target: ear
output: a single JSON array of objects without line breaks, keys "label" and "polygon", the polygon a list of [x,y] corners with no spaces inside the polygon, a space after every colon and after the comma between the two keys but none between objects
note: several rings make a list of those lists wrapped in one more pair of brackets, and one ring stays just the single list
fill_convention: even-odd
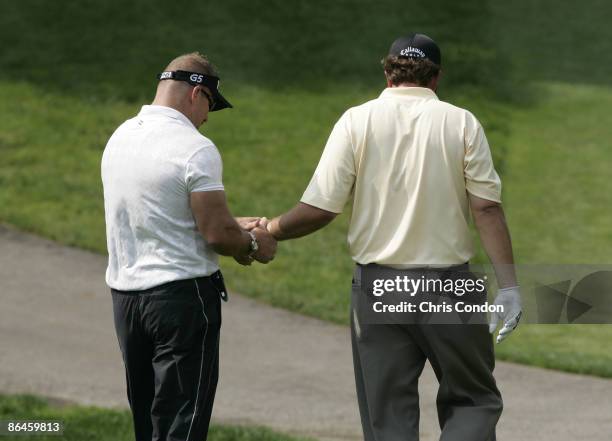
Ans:
[{"label": "ear", "polygon": [[190,98],[190,102],[193,103],[194,103],[199,93],[198,86],[191,88]]},{"label": "ear", "polygon": [[392,85],[391,81],[388,76],[386,72],[384,72],[386,81],[387,88],[392,87]]},{"label": "ear", "polygon": [[429,88],[435,92],[437,89],[440,78],[442,71],[440,70],[438,74],[430,80],[430,84],[429,82],[428,87]]}]

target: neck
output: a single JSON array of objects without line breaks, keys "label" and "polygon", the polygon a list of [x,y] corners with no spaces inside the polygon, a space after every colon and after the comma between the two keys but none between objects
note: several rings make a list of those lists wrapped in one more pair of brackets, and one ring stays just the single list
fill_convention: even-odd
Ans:
[{"label": "neck", "polygon": [[415,83],[402,83],[395,85],[391,84],[390,87],[426,87]]},{"label": "neck", "polygon": [[430,80],[428,84],[424,86],[416,83],[409,82],[405,82],[398,84],[393,84],[387,76],[386,78],[387,88],[406,87],[416,87],[427,88],[431,90],[435,93],[437,90],[438,81],[438,77],[435,77]]},{"label": "neck", "polygon": [[172,108],[184,114],[183,106],[181,104],[180,100],[177,99],[170,96],[166,96],[162,94],[157,94],[153,100],[152,105],[156,105],[168,107]]},{"label": "neck", "polygon": [[153,105],[157,105],[171,108],[180,112],[186,117],[195,125],[196,125],[190,113],[184,103],[179,99],[175,96],[158,93],[151,104]]},{"label": "neck", "polygon": [[411,87],[426,88],[432,90],[435,94],[437,89],[431,86],[424,86],[419,84],[413,83],[403,83],[395,85],[389,83],[387,86],[389,88],[409,87]]}]

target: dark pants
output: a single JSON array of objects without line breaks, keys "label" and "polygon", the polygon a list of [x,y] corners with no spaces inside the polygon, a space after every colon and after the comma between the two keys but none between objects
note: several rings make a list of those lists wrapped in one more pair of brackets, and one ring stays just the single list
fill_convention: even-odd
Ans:
[{"label": "dark pants", "polygon": [[220,272],[218,278],[206,277],[172,282],[142,291],[112,291],[115,327],[125,366],[128,398],[133,416],[136,441],[206,441],[218,377],[218,357],[221,320],[220,287]]},{"label": "dark pants", "polygon": [[[419,405],[418,380],[426,360],[430,361],[439,382],[437,401],[438,418],[441,429],[440,441],[495,441],[495,427],[502,411],[502,401],[493,376],[494,356],[492,341],[486,325],[394,324],[365,324],[360,318],[357,296],[363,295],[361,285],[361,267],[357,266],[354,276],[351,315],[351,329],[354,365],[359,406],[365,441],[419,441]],[[420,274],[411,271],[411,277],[418,278]]]}]

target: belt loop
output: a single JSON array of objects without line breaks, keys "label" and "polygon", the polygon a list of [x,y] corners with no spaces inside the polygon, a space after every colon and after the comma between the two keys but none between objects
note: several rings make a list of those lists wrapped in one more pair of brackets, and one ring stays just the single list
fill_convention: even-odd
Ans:
[{"label": "belt loop", "polygon": [[210,276],[211,281],[213,285],[219,294],[221,299],[225,302],[229,301],[229,297],[225,285],[223,276],[220,270],[218,270]]}]

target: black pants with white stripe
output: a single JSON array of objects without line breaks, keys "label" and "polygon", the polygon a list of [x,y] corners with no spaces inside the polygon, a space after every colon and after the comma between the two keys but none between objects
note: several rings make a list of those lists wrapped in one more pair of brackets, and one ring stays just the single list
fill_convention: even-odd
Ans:
[{"label": "black pants with white stripe", "polygon": [[142,291],[125,291],[111,290],[112,294],[115,327],[125,366],[128,398],[133,416],[136,441],[206,441],[218,377],[218,362],[221,315],[220,297],[222,281],[219,272],[216,277],[206,277],[172,282]]}]

